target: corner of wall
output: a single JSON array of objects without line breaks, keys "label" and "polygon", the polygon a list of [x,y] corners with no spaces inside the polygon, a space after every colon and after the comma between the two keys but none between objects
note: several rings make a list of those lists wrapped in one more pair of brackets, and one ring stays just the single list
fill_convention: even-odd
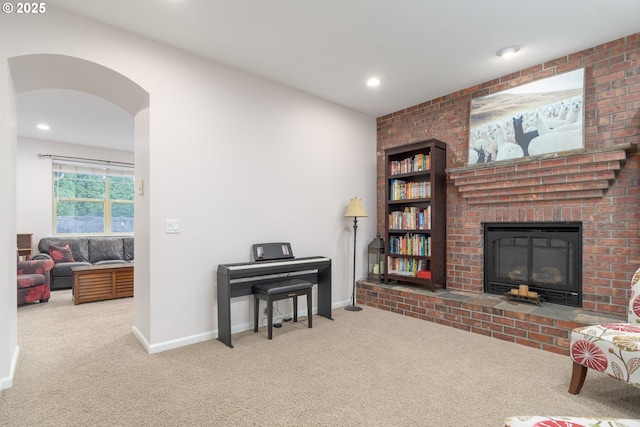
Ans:
[{"label": "corner of wall", "polygon": [[13,380],[15,373],[16,368],[19,355],[19,346],[17,346],[14,353],[11,364],[10,372],[8,377],[0,379],[0,390],[8,389],[13,386]]}]

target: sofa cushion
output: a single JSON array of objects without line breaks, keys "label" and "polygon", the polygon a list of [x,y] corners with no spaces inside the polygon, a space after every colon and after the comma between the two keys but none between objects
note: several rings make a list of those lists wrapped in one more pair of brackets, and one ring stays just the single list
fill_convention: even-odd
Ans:
[{"label": "sofa cushion", "polygon": [[21,288],[23,289],[42,285],[46,283],[46,277],[41,274],[25,274],[17,276],[17,285],[19,289]]},{"label": "sofa cushion", "polygon": [[78,238],[70,242],[70,246],[76,262],[89,262],[89,243],[88,239],[84,238]]},{"label": "sofa cushion", "polygon": [[124,244],[122,238],[106,238],[102,239],[89,239],[89,261],[92,263],[108,260],[124,260]]},{"label": "sofa cushion", "polygon": [[134,259],[134,238],[132,237],[125,237],[124,240],[124,259],[127,261],[133,261]]},{"label": "sofa cushion", "polygon": [[49,247],[49,254],[55,263],[62,262],[73,262],[75,261],[71,250],[68,244],[62,246],[58,246],[51,244]]},{"label": "sofa cushion", "polygon": [[60,263],[56,263],[51,273],[53,277],[72,277],[73,275],[72,267],[81,266],[90,266],[91,264],[87,262],[62,262]]},{"label": "sofa cushion", "polygon": [[99,261],[92,264],[94,265],[115,264],[128,264],[128,262],[124,260],[102,260],[104,261]]}]

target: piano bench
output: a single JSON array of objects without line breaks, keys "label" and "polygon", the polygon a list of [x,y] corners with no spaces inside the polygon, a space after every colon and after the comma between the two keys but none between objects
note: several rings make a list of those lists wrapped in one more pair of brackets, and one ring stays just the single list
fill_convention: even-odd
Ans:
[{"label": "piano bench", "polygon": [[289,298],[293,298],[293,310],[294,322],[297,322],[297,312],[298,306],[297,302],[298,296],[307,295],[308,328],[312,328],[312,290],[313,284],[307,281],[291,278],[274,282],[254,285],[252,288],[254,296],[254,332],[258,332],[259,300],[264,300],[267,304],[268,328],[268,339],[272,339],[273,333],[273,302]]}]

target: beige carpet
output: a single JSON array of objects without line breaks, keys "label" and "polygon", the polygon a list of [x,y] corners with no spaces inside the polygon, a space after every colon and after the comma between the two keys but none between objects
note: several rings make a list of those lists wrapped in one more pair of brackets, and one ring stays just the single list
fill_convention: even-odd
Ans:
[{"label": "beige carpet", "polygon": [[274,340],[268,341],[263,327],[257,335],[250,331],[233,335],[234,350],[215,340],[149,356],[132,334],[132,298],[73,306],[69,290],[54,292],[49,303],[18,307],[18,319],[20,355],[13,387],[0,395],[0,426],[198,426],[202,425],[317,426],[500,426],[508,415],[533,414],[640,418],[640,390],[598,373],[590,372],[582,392],[575,397],[567,392],[571,368],[569,358],[367,307],[356,313],[335,309],[334,322],[315,315],[313,328],[308,330],[305,317],[274,331]]}]

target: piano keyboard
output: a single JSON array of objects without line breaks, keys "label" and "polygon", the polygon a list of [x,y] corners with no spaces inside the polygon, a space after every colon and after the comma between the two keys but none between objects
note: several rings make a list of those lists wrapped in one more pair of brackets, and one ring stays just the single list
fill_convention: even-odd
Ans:
[{"label": "piano keyboard", "polygon": [[252,262],[228,264],[222,264],[221,267],[224,267],[230,271],[257,269],[274,266],[288,266],[295,265],[295,266],[312,263],[331,261],[330,259],[325,257],[310,257],[308,258],[304,258],[281,260],[272,260]]},{"label": "piano keyboard", "polygon": [[300,277],[317,284],[317,305],[318,315],[331,319],[332,300],[331,295],[331,259],[327,257],[316,256],[312,257],[289,259],[225,264],[219,264],[217,272],[218,322],[218,339],[229,347],[233,347],[231,341],[231,298],[253,294],[252,286],[270,280],[276,280],[283,277]]},{"label": "piano keyboard", "polygon": [[[273,279],[298,276],[299,275],[312,274],[316,273],[316,270],[305,270],[301,271],[297,271],[284,273],[264,274],[259,275],[260,280]],[[250,277],[230,278],[229,283],[232,284],[254,281],[256,280],[256,276],[248,276]]]}]

